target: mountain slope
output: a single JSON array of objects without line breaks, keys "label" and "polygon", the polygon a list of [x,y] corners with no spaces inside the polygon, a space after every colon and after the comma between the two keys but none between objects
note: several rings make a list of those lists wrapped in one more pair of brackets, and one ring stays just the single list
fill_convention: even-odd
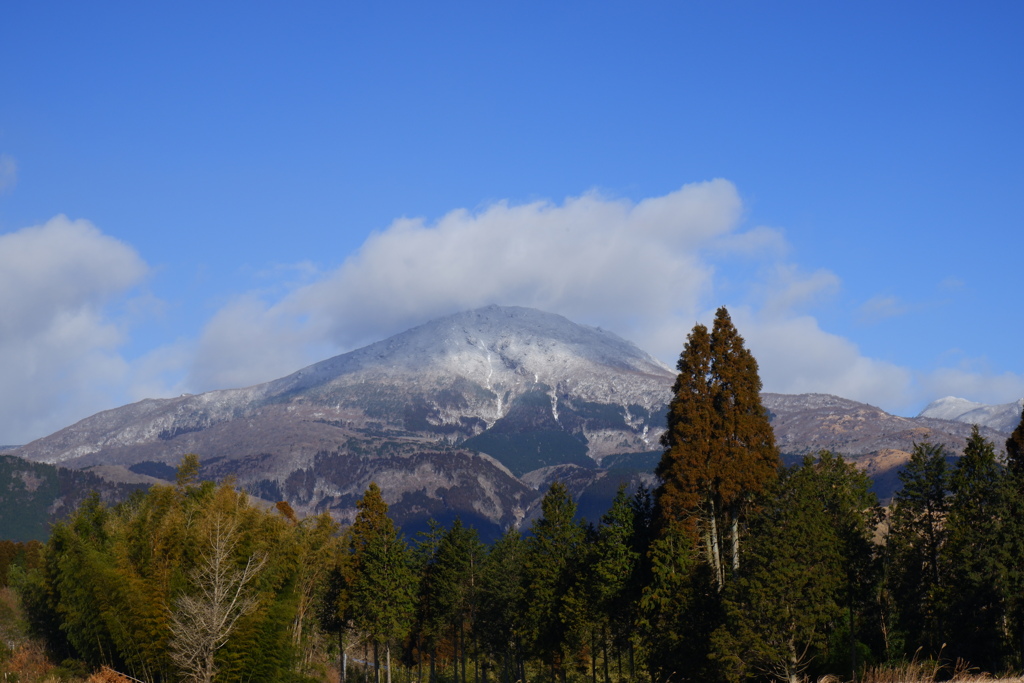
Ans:
[{"label": "mountain slope", "polygon": [[656,450],[673,372],[632,344],[606,331],[578,325],[556,315],[528,309],[493,306],[440,319],[347,354],[312,365],[282,379],[252,387],[140,402],[96,415],[15,451],[22,457],[79,468],[116,464],[136,472],[170,474],[185,452],[200,453],[206,476],[230,476],[260,496],[288,499],[300,512],[334,510],[344,519],[369,482],[375,479],[391,496],[392,508],[410,516],[460,513],[504,527],[525,517],[537,493],[517,478],[531,470],[571,462],[589,472],[605,457]]},{"label": "mountain slope", "polygon": [[[490,534],[529,518],[544,488],[557,478],[570,483],[572,491],[597,513],[620,481],[655,483],[651,473],[661,453],[659,444],[675,373],[634,345],[606,331],[573,323],[560,316],[523,308],[493,306],[439,319],[363,348],[315,364],[283,378],[252,387],[140,402],[93,416],[14,451],[20,457],[100,472],[115,481],[144,474],[170,480],[184,453],[200,453],[204,478],[232,477],[251,492],[269,500],[287,500],[302,514],[329,510],[342,521],[352,518],[355,502],[372,480],[381,486],[398,522],[417,529],[430,517],[446,520],[458,515]],[[861,464],[876,478],[879,495],[890,496],[899,470],[917,441],[939,442],[958,455],[971,428],[966,423],[928,417],[899,418],[872,406],[832,396],[762,394],[781,450],[791,460],[828,448]],[[1001,448],[1007,433],[986,428],[982,432]]]}]

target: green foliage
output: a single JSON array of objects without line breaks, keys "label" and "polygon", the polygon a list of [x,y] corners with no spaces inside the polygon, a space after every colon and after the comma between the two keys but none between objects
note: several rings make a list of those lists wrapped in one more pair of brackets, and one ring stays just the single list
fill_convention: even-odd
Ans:
[{"label": "green foliage", "polygon": [[527,549],[524,540],[517,530],[509,529],[494,544],[487,555],[483,573],[477,629],[484,645],[500,662],[499,670],[504,683],[524,679],[523,670],[525,655],[525,644],[529,633],[526,615],[526,596],[524,566]]},{"label": "green foliage", "polygon": [[121,500],[140,487],[122,484],[112,484],[89,472],[61,468],[8,455],[0,455],[0,538],[19,542],[44,541],[49,537],[51,525],[67,516],[93,491],[101,492],[105,500]]},{"label": "green foliage", "polygon": [[[178,680],[180,672],[169,654],[180,639],[173,628],[188,599],[202,603],[213,587],[203,582],[211,579],[197,569],[216,556],[229,576],[259,558],[259,568],[239,598],[252,602],[252,608],[243,612],[213,651],[217,680],[283,680],[295,667],[313,624],[301,612],[317,591],[317,564],[321,564],[334,534],[334,524],[318,517],[301,524],[249,505],[246,494],[207,482],[196,486],[193,477],[185,477],[177,487],[156,487],[109,509],[94,495],[65,523],[56,525],[46,548],[42,569],[27,578],[23,594],[34,629],[58,656],[79,659],[94,667],[108,665],[148,681]],[[230,529],[230,542],[216,547],[214,529]]]},{"label": "green foliage", "polygon": [[945,522],[949,502],[947,498],[950,474],[945,450],[941,446],[923,443],[916,444],[909,463],[899,475],[903,486],[894,498],[886,544],[886,586],[898,608],[898,627],[908,637],[905,655],[909,656],[920,646],[928,654],[937,655],[943,641],[942,612],[940,602],[942,579],[940,556],[946,541]]},{"label": "green foliage", "polygon": [[1007,477],[996,458],[994,445],[982,437],[976,425],[962,456],[958,459],[951,475],[948,514],[944,528],[946,539],[940,554],[940,568],[943,579],[939,588],[949,654],[991,668],[1001,661],[1006,642],[1003,630],[1006,608],[1002,593],[1006,590],[1003,579],[1005,571],[1000,541],[1006,516]]},{"label": "green foliage", "polygon": [[829,636],[850,615],[862,582],[869,574],[872,555],[869,543],[877,516],[877,502],[869,495],[867,477],[837,457],[823,452],[816,461],[808,457],[801,466],[785,470],[752,518],[744,564],[724,595],[725,623],[713,636],[713,658],[722,665],[721,674],[729,680],[740,680],[755,672],[786,680],[798,680],[816,664],[830,659]]},{"label": "green foliage", "polygon": [[709,567],[694,548],[691,537],[677,524],[664,530],[652,544],[650,550],[650,580],[645,583],[638,607],[638,633],[646,651],[647,665],[652,681],[707,680],[708,636],[720,622],[719,595],[714,587]]},{"label": "green foliage", "polygon": [[373,482],[357,504],[358,512],[354,523],[348,533],[348,551],[350,555],[346,580],[347,601],[346,610],[347,621],[356,629],[366,635],[373,644],[384,646],[390,661],[391,643],[401,641],[410,629],[414,614],[417,577],[413,571],[411,554],[405,542],[399,537],[392,521],[387,513],[388,508],[376,483]]},{"label": "green foliage", "polygon": [[549,667],[553,675],[565,679],[570,665],[571,652],[569,646],[573,635],[575,610],[571,598],[583,555],[585,536],[585,530],[575,519],[576,506],[564,484],[555,482],[541,502],[542,514],[532,525],[526,543],[524,574],[530,647]]}]

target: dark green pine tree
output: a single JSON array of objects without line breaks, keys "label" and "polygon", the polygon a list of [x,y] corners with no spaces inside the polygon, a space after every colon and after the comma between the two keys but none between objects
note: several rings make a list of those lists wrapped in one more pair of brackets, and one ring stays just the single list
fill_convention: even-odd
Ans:
[{"label": "dark green pine tree", "polygon": [[477,621],[477,630],[486,648],[499,659],[500,683],[509,683],[526,680],[525,659],[529,628],[525,584],[526,544],[518,531],[512,528],[500,537],[491,548],[486,558],[482,578],[481,603]]},{"label": "dark green pine tree", "polygon": [[437,648],[446,630],[446,622],[438,606],[437,567],[438,550],[446,530],[437,522],[432,519],[428,521],[428,530],[419,532],[417,542],[413,551],[413,564],[418,580],[415,615],[410,644],[417,664],[421,667],[424,661],[429,661],[429,682],[434,683],[437,679],[436,667],[437,661]]},{"label": "dark green pine tree", "polygon": [[720,623],[721,596],[713,586],[710,567],[695,548],[692,537],[680,524],[666,526],[651,544],[648,556],[648,577],[644,583],[638,609],[637,636],[644,646],[642,654],[650,679],[656,681],[699,681],[714,680],[707,668],[709,635]]},{"label": "dark green pine tree", "polygon": [[[942,446],[925,443],[915,445],[910,461],[899,475],[903,487],[895,494],[891,513],[889,530],[886,538],[885,581],[893,605],[898,612],[897,620],[899,632],[892,635],[895,640],[903,640],[902,651],[889,654],[911,656],[920,646],[928,656],[937,656],[944,641],[941,606],[942,575],[940,557],[946,540],[945,523],[948,509],[949,471],[946,452]],[[890,649],[898,649],[895,643]]]},{"label": "dark green pine tree", "polygon": [[801,681],[815,663],[827,659],[830,634],[846,611],[848,581],[842,531],[851,521],[831,504],[828,488],[836,480],[832,459],[823,467],[808,456],[802,466],[787,470],[764,497],[750,524],[744,564],[724,593],[725,623],[712,635],[712,658],[722,666],[719,675],[729,681],[739,681],[755,674],[793,683]]},{"label": "dark green pine tree", "polygon": [[552,485],[542,501],[542,516],[531,525],[530,534],[526,541],[525,572],[527,615],[531,631],[532,649],[542,660],[549,669],[552,679],[566,680],[571,662],[570,646],[573,635],[573,611],[567,600],[573,593],[573,587],[579,572],[586,534],[583,526],[575,521],[576,505],[564,484],[557,482]]},{"label": "dark green pine tree", "polygon": [[1018,669],[1024,668],[1024,414],[1006,444],[1007,468],[1008,474],[1003,498],[1006,509],[999,547],[1001,552],[1003,574],[1001,583],[1008,616],[1006,623],[1005,641],[1007,645],[1006,667]]},{"label": "dark green pine tree", "polygon": [[357,517],[349,531],[352,568],[348,590],[352,621],[358,630],[368,635],[374,647],[375,670],[378,683],[380,676],[379,648],[383,645],[387,680],[391,683],[391,645],[402,641],[410,626],[414,612],[416,588],[410,553],[404,541],[399,537],[392,521],[388,515],[388,508],[376,483],[371,483],[363,498],[357,502]]},{"label": "dark green pine tree", "polygon": [[[608,645],[612,646],[617,656],[617,661],[621,663],[623,652],[628,650],[631,644],[630,637],[634,630],[636,617],[631,584],[637,575],[640,556],[633,539],[636,526],[636,512],[626,491],[625,485],[621,485],[608,511],[602,518],[598,528],[596,542],[593,547],[594,557],[590,577],[594,583],[595,608],[599,617],[600,641],[605,683],[610,681]],[[630,678],[634,674],[630,665]]]},{"label": "dark green pine tree", "polygon": [[478,610],[481,576],[483,568],[484,548],[475,529],[464,527],[457,517],[451,529],[442,535],[438,548],[434,565],[433,577],[437,615],[447,626],[453,647],[456,682],[459,677],[459,668],[461,664],[462,683],[468,683],[467,659],[470,648],[466,640],[474,630],[474,621]]},{"label": "dark green pine tree", "polygon": [[666,450],[656,471],[662,482],[657,494],[657,515],[660,529],[679,523],[699,542],[718,591],[725,586],[728,575],[740,567],[742,529],[753,499],[776,477],[780,461],[768,415],[760,401],[761,383],[756,362],[733,325],[725,307],[718,309],[711,335],[702,324],[695,326],[679,359],[677,377],[669,409],[668,424],[662,442]]},{"label": "dark green pine tree", "polygon": [[946,541],[942,549],[940,561],[944,579],[939,602],[943,610],[948,656],[962,658],[989,671],[995,670],[1002,665],[1005,645],[1004,624],[1007,615],[1002,586],[1005,569],[1000,544],[1007,513],[1005,496],[1007,480],[1004,470],[997,461],[994,445],[982,437],[975,424],[962,456],[956,463],[950,478],[949,509],[945,527]]}]

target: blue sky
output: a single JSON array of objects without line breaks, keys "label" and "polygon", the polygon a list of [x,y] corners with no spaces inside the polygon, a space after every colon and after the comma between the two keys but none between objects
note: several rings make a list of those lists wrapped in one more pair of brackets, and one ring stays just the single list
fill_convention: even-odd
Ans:
[{"label": "blue sky", "polygon": [[512,3],[62,3],[40,2],[6,5],[0,25],[0,373],[0,443],[23,443],[105,408],[139,399],[260,382],[453,311],[491,303],[537,306],[615,331],[672,364],[693,325],[725,303],[758,359],[767,391],[835,393],[909,416],[945,394],[998,404],[1024,396],[1020,306],[1024,164],[1024,6],[1019,3],[790,2]]}]

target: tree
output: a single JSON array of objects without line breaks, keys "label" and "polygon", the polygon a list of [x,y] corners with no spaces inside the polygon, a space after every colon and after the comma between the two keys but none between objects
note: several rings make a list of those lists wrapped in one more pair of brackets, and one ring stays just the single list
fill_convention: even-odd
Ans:
[{"label": "tree", "polygon": [[725,307],[718,309],[711,335],[700,323],[691,331],[677,365],[679,371],[669,409],[667,430],[661,439],[665,450],[656,472],[662,481],[657,493],[657,511],[660,528],[680,523],[701,545],[717,590],[721,591],[729,575],[740,567],[741,539],[745,518],[756,495],[775,479],[780,462],[771,426],[760,398],[761,383],[756,362],[733,325]]},{"label": "tree", "polygon": [[321,529],[320,538],[298,539],[301,524],[290,524],[278,515],[249,505],[247,495],[228,486],[205,482],[196,484],[188,472],[196,462],[186,461],[180,486],[155,486],[109,510],[94,496],[64,523],[55,525],[40,573],[26,578],[26,597],[34,627],[60,657],[84,660],[90,666],[108,665],[144,680],[207,680],[216,672],[217,681],[286,680],[296,667],[299,645],[292,637],[302,618],[303,593],[317,594],[319,581],[298,568],[303,554],[296,549],[306,543],[310,551],[330,537],[330,528]]},{"label": "tree", "polygon": [[[623,483],[619,488],[610,508],[602,517],[592,549],[589,577],[592,587],[586,592],[593,599],[592,606],[597,618],[604,664],[604,678],[606,683],[610,682],[608,649],[609,639],[619,653],[621,663],[621,650],[629,645],[629,639],[635,625],[635,611],[630,590],[632,581],[636,578],[640,555],[633,542],[636,526],[636,513]],[[596,661],[597,652],[595,647],[592,656]]]},{"label": "tree", "polygon": [[919,646],[924,648],[928,654],[937,655],[942,642],[940,595],[942,577],[940,558],[946,539],[945,524],[948,507],[949,471],[946,452],[942,446],[925,443],[915,444],[909,463],[899,475],[902,486],[894,497],[886,543],[886,583],[899,613],[898,621],[903,637],[908,639],[904,654],[909,654]]},{"label": "tree", "polygon": [[708,636],[720,622],[720,595],[716,590],[710,576],[710,565],[702,561],[690,535],[679,525],[668,525],[651,544],[649,554],[650,576],[643,588],[638,607],[638,630],[645,645],[644,659],[652,681],[704,681],[712,678],[706,670],[708,658]]},{"label": "tree", "polygon": [[[745,563],[724,593],[725,623],[713,636],[714,658],[723,664],[723,674],[735,681],[755,671],[795,683],[816,666],[821,673],[838,671],[846,659],[850,670],[856,670],[856,662],[843,657],[844,653],[856,654],[857,642],[851,642],[854,610],[870,574],[872,533],[878,520],[878,505],[868,489],[870,483],[864,474],[832,453],[822,452],[817,459],[807,456],[801,466],[785,469],[751,518]],[[843,630],[848,638],[835,638]]]},{"label": "tree", "polygon": [[950,478],[948,514],[945,527],[946,541],[941,551],[940,562],[944,579],[939,602],[943,611],[949,655],[961,658],[993,671],[1000,666],[1007,638],[1004,632],[1006,617],[1004,556],[1001,540],[1007,520],[1007,476],[997,460],[994,445],[982,437],[976,424],[961,457],[957,460]]},{"label": "tree", "polygon": [[528,635],[527,606],[525,583],[526,544],[516,528],[510,528],[494,544],[487,555],[482,580],[481,608],[477,626],[486,646],[500,658],[501,683],[526,680],[525,667],[525,648]]},{"label": "tree", "polygon": [[573,625],[570,618],[572,613],[566,602],[578,572],[585,536],[584,528],[574,520],[576,506],[564,484],[555,482],[541,501],[542,515],[531,526],[531,535],[526,541],[525,573],[528,611],[527,617],[532,631],[532,645],[551,670],[553,679],[560,676],[564,682],[567,677],[568,646]]},{"label": "tree", "polygon": [[388,508],[376,483],[371,483],[364,495],[357,503],[357,517],[349,531],[349,547],[352,557],[350,581],[348,588],[351,613],[356,627],[370,637],[374,647],[375,672],[379,683],[379,667],[378,648],[381,644],[385,648],[387,681],[391,683],[391,643],[404,637],[410,625],[414,608],[415,584],[408,548],[395,529],[393,522],[387,514]]},{"label": "tree", "polygon": [[237,522],[217,515],[210,524],[208,543],[191,574],[190,581],[194,591],[178,597],[171,619],[171,636],[169,644],[171,657],[183,674],[185,680],[206,683],[212,682],[217,672],[215,656],[233,634],[240,619],[254,611],[260,603],[252,590],[251,584],[266,563],[267,556],[252,554],[247,557],[244,566],[239,566],[235,557],[239,541]]}]

